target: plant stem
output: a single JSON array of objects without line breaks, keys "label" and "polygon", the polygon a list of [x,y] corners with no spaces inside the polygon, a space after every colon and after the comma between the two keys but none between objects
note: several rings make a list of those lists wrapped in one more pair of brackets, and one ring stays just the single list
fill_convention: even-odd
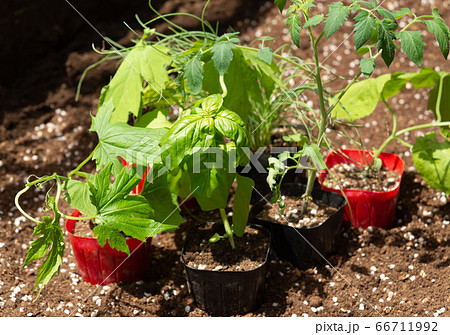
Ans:
[{"label": "plant stem", "polygon": [[300,215],[304,215],[307,209],[308,204],[312,197],[311,196],[313,188],[316,175],[316,169],[312,169],[314,170],[308,170],[308,178],[306,190],[304,194],[302,196],[303,200]]},{"label": "plant stem", "polygon": [[68,178],[71,178],[71,176],[78,173],[81,168],[91,160],[95,152],[99,147],[100,143],[97,144],[97,145],[86,159],[81,163],[80,163],[76,169],[72,171],[68,174]]},{"label": "plant stem", "polygon": [[223,92],[222,94],[222,98],[225,98],[226,97],[228,92],[227,89],[226,85],[224,81],[224,77],[225,76],[221,75],[219,77],[219,82]]},{"label": "plant stem", "polygon": [[19,203],[19,200],[20,196],[28,191],[30,187],[27,186],[16,194],[15,199],[15,205],[18,210],[28,219],[38,224],[40,223],[40,221],[32,217],[25,212],[21,207]]},{"label": "plant stem", "polygon": [[228,236],[229,241],[232,248],[233,249],[235,249],[235,245],[233,237],[233,233],[226,214],[225,209],[221,208],[220,207],[220,212],[221,216],[224,226],[226,232]]}]

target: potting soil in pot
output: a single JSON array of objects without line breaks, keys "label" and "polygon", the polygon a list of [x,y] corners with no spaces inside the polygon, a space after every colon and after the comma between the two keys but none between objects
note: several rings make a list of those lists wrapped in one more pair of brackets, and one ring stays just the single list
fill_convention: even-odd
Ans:
[{"label": "potting soil in pot", "polygon": [[207,225],[194,231],[190,234],[190,238],[186,241],[185,250],[183,257],[186,264],[190,267],[202,270],[227,271],[248,271],[259,267],[265,262],[269,243],[268,237],[258,230],[248,227],[242,237],[234,237],[235,249],[232,249],[228,239],[226,238],[214,243],[209,242],[209,239],[216,233],[223,235],[224,231],[223,226],[218,225]]},{"label": "potting soil in pot", "polygon": [[376,192],[387,192],[395,189],[398,185],[400,178],[398,171],[393,171],[383,168],[378,171],[372,171],[365,176],[366,166],[352,164],[340,163],[329,168],[330,172],[324,178],[323,185],[329,188],[338,189],[340,185],[344,189],[355,189]]},{"label": "potting soil in pot", "polygon": [[286,205],[285,211],[283,215],[278,214],[278,206],[273,206],[267,203],[256,217],[261,220],[277,223],[290,226],[297,228],[318,226],[324,222],[333,214],[338,210],[331,206],[321,202],[317,204],[311,201],[308,205],[307,211],[302,215],[300,215],[302,203],[302,200],[300,196],[283,196],[283,200]]}]

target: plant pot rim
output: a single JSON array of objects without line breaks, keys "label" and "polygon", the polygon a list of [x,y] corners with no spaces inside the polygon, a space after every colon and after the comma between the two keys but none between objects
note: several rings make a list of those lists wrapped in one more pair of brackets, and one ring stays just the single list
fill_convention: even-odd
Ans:
[{"label": "plant pot rim", "polygon": [[[329,188],[323,184],[323,180],[328,173],[327,169],[321,170],[319,176],[318,181],[322,189],[327,191],[336,193],[340,190],[348,194],[354,193],[373,194],[384,194],[388,195],[393,194],[397,194],[401,184],[402,177],[404,170],[404,160],[394,153],[381,152],[379,159],[382,159],[381,155],[385,158],[390,157],[394,157],[400,161],[402,165],[399,174],[399,178],[397,186],[391,190],[387,191],[377,191],[365,190],[353,188],[343,188],[337,189]],[[328,166],[327,162],[328,162],[330,156],[337,155],[346,158],[339,153],[341,152],[362,152],[362,149],[339,149],[335,151],[330,151],[325,159],[325,163],[327,166],[329,168],[335,165]],[[364,151],[370,154],[373,154],[373,151],[365,150]],[[390,171],[395,171],[394,169]]]},{"label": "plant pot rim", "polygon": [[[293,227],[283,223],[275,222],[268,220],[261,219],[257,219],[255,212],[260,209],[267,204],[271,205],[271,203],[266,201],[266,203],[261,206],[258,206],[260,202],[265,200],[271,196],[267,195],[253,206],[250,212],[250,216],[254,219],[272,224],[281,226],[296,230],[312,230],[321,228],[327,221],[325,221],[317,225],[310,227]],[[344,197],[340,194],[325,189],[315,188],[314,190],[318,191],[322,191],[328,193],[333,196],[339,196],[344,200],[343,204],[336,208],[336,212],[340,211],[346,206],[347,202]],[[303,184],[289,183],[284,185],[289,188],[289,185],[295,186]],[[281,192],[283,195],[283,188]],[[314,203],[314,198],[313,201]]]},{"label": "plant pot rim", "polygon": [[[232,274],[230,275],[249,273],[260,270],[268,261],[271,247],[271,235],[268,229],[260,225],[251,223],[253,224],[248,224],[249,227],[257,229],[262,231],[268,238],[268,245],[264,262],[257,267],[253,269],[244,271],[223,271],[203,270],[196,268],[190,267],[185,261],[183,256],[184,256],[187,239],[189,232],[187,235],[183,244],[180,259],[183,265],[190,270],[204,273],[227,274]],[[206,223],[197,225],[191,228],[191,230],[197,227],[206,225],[207,224],[220,224],[216,222],[208,222]]]},{"label": "plant pot rim", "polygon": [[[81,236],[73,234],[74,227],[72,230],[72,231],[68,229],[68,225],[69,221],[77,221],[79,220],[67,219],[65,222],[65,226],[67,233],[68,231],[69,236],[76,237],[74,238],[85,240],[93,240],[98,241],[98,239],[94,237],[91,237]],[[74,209],[71,215],[72,216],[77,217],[81,215],[81,213],[79,210],[75,209]],[[124,236],[126,240],[133,239],[133,237],[128,236]],[[151,237],[147,237],[147,239],[151,239]],[[75,228],[75,224],[74,222],[74,226]],[[146,242],[140,241],[144,243]]]}]

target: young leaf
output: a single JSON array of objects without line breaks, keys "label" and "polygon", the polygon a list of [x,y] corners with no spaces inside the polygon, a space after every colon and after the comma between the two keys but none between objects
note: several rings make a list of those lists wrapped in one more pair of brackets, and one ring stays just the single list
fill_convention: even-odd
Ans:
[{"label": "young leaf", "polygon": [[[354,37],[356,50],[360,49],[371,37],[376,26],[376,21],[374,17],[370,17],[367,12],[361,12],[353,19],[359,22],[355,23],[354,32]],[[359,18],[357,17],[362,14]]]},{"label": "young leaf", "polygon": [[357,48],[357,52],[359,56],[362,56],[366,54],[370,51],[371,47],[367,45],[362,47],[358,49]]},{"label": "young leaf", "polygon": [[360,62],[360,67],[362,72],[368,79],[375,69],[375,60],[372,58],[362,58]]},{"label": "young leaf", "polygon": [[113,161],[113,173],[116,174],[120,171],[122,167],[117,157],[122,157],[128,162],[143,166],[147,166],[160,160],[160,151],[159,142],[163,135],[169,131],[165,128],[155,129],[132,127],[126,124],[118,123],[109,124],[114,108],[112,101],[110,101],[101,107],[96,117],[92,117],[92,123],[90,131],[95,131],[99,138],[99,145],[93,156],[97,164],[97,170]]},{"label": "young leaf", "polygon": [[273,53],[271,48],[269,47],[265,47],[262,49],[258,50],[257,54],[260,59],[270,65],[272,62]]},{"label": "young leaf", "polygon": [[201,91],[203,78],[203,69],[202,64],[200,60],[200,57],[197,53],[186,65],[185,70],[183,76],[187,81],[187,83],[193,93],[197,94]]},{"label": "young leaf", "polygon": [[216,68],[220,75],[224,75],[228,68],[233,58],[233,49],[236,49],[236,46],[232,42],[228,41],[222,41],[215,44],[212,49],[213,55],[212,59]]},{"label": "young leaf", "polygon": [[378,32],[379,34],[377,46],[378,50],[382,50],[382,57],[386,65],[389,67],[393,60],[395,56],[395,51],[396,47],[393,41],[395,39],[395,35],[392,30],[396,28],[396,24],[383,20],[378,26]]},{"label": "young leaf", "polygon": [[433,19],[424,21],[429,31],[434,34],[439,45],[441,51],[446,60],[448,58],[449,50],[449,44],[450,34],[449,29],[445,23],[441,18],[435,18]]},{"label": "young leaf", "polygon": [[294,44],[298,47],[300,47],[300,32],[302,28],[301,25],[301,21],[299,15],[295,13],[291,13],[286,22],[286,25],[289,25],[290,35],[291,33],[291,38]]},{"label": "young leaf", "polygon": [[324,19],[324,14],[318,14],[314,16],[309,18],[304,25],[304,28],[311,27],[315,26],[321,23]]},{"label": "young leaf", "polygon": [[406,54],[409,58],[413,62],[420,67],[422,62],[424,50],[425,43],[422,38],[422,33],[418,31],[405,31],[400,32],[396,35],[401,41],[401,48]]},{"label": "young leaf", "polygon": [[412,149],[412,156],[414,164],[419,172],[430,186],[443,192],[448,196],[450,195],[450,141],[437,142],[436,133],[428,133],[423,136],[418,138]]},{"label": "young leaf", "polygon": [[325,21],[325,34],[327,39],[337,31],[339,27],[343,25],[349,14],[349,10],[340,0],[328,6],[329,8],[329,12]]},{"label": "young leaf", "polygon": [[274,0],[275,3],[278,7],[280,11],[281,12],[282,12],[286,4],[286,0]]},{"label": "young leaf", "polygon": [[236,175],[237,186],[236,189],[235,198],[233,204],[233,220],[232,229],[235,234],[240,237],[244,234],[245,228],[248,222],[248,218],[250,201],[254,185],[254,181],[250,178],[238,175]]}]

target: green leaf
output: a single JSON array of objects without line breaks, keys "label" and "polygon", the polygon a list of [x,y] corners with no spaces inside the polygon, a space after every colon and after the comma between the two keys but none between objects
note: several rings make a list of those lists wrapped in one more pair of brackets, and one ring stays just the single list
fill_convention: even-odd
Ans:
[{"label": "green leaf", "polygon": [[318,14],[314,16],[309,18],[305,23],[303,27],[305,28],[310,27],[316,26],[317,25],[321,23],[324,19],[324,14]]},{"label": "green leaf", "polygon": [[365,55],[366,54],[370,51],[371,47],[369,46],[364,46],[358,49],[357,50],[358,55],[361,56]]},{"label": "green leaf", "polygon": [[[141,195],[145,197],[152,209],[152,216],[155,221],[176,226],[185,221],[180,215],[178,205],[177,196],[171,192],[168,181],[169,175],[166,173],[159,177],[155,178],[144,185]],[[157,171],[158,167],[149,171]]]},{"label": "green leaf", "polygon": [[394,15],[389,11],[381,7],[378,7],[377,10],[378,14],[379,14],[383,17],[387,19],[392,21],[392,22],[396,23],[396,19]]},{"label": "green leaf", "polygon": [[286,0],[274,0],[275,3],[278,7],[280,11],[281,12],[282,12],[286,4]]},{"label": "green leaf", "polygon": [[349,14],[349,10],[348,7],[344,6],[342,2],[338,1],[329,5],[329,12],[325,21],[325,34],[327,39],[332,35],[343,25]]},{"label": "green leaf", "polygon": [[370,3],[367,1],[358,1],[359,3],[364,5],[369,8],[374,8],[374,6]]},{"label": "green leaf", "polygon": [[216,68],[220,75],[224,75],[228,68],[233,58],[233,49],[236,49],[236,46],[232,42],[226,41],[222,41],[215,44],[212,49],[213,55],[212,59]]},{"label": "green leaf", "polygon": [[425,136],[419,137],[413,147],[412,152],[412,156],[415,167],[416,166],[417,170],[423,177],[426,182],[433,188],[438,189],[443,192],[448,196],[450,195],[450,142],[446,141],[442,142],[437,142],[436,133],[427,133]]},{"label": "green leaf", "polygon": [[365,58],[360,60],[360,67],[363,74],[368,78],[369,78],[374,71],[375,69],[375,60],[372,58]]},{"label": "green leaf", "polygon": [[217,233],[215,233],[209,240],[209,242],[213,243],[217,242],[223,238],[222,236]]},{"label": "green leaf", "polygon": [[45,257],[45,260],[39,268],[33,292],[35,291],[39,284],[42,284],[39,293],[60,270],[65,247],[63,234],[61,229],[60,222],[61,215],[56,209],[55,201],[53,197],[49,197],[47,204],[50,207],[54,214],[54,218],[47,216],[43,217],[44,222],[39,222],[35,228],[32,236],[42,235],[31,243],[30,248],[27,252],[27,256],[24,262],[23,268],[24,267],[34,260]]},{"label": "green leaf", "polygon": [[405,73],[400,76],[404,79],[410,80],[415,89],[424,88],[431,88],[439,83],[440,77],[438,73],[434,70],[430,68],[426,67],[422,68],[420,72]]},{"label": "green leaf", "polygon": [[300,47],[300,36],[301,36],[300,32],[302,28],[301,25],[301,21],[299,15],[295,13],[292,13],[288,18],[285,25],[289,25],[290,35],[291,33],[291,38],[294,44],[298,47]]},{"label": "green leaf", "polygon": [[196,54],[186,65],[185,70],[183,76],[187,81],[187,83],[193,93],[196,94],[200,93],[202,87],[203,77],[203,69],[199,54]]},{"label": "green leaf", "polygon": [[386,82],[382,90],[381,95],[381,99],[386,99],[386,100],[394,96],[400,92],[405,86],[407,82],[407,80],[402,76],[405,74],[399,73],[395,73],[393,74],[392,74],[390,79]]},{"label": "green leaf", "polygon": [[377,0],[372,0],[372,8],[374,8],[378,7]]},{"label": "green leaf", "polygon": [[421,66],[422,61],[423,57],[425,43],[422,38],[422,33],[418,31],[402,31],[397,34],[397,36],[401,41],[401,47],[403,51],[404,51],[411,61],[413,61],[416,65]]},{"label": "green leaf", "polygon": [[163,128],[154,129],[133,127],[126,124],[118,123],[109,124],[114,108],[111,100],[108,103],[104,104],[96,117],[92,117],[92,123],[90,131],[95,131],[99,138],[98,148],[95,152],[93,156],[97,164],[97,170],[111,162],[113,163],[113,174],[118,173],[122,167],[117,157],[122,157],[128,162],[143,166],[147,166],[160,160],[160,150],[159,143],[163,135],[167,133],[167,129]]},{"label": "green leaf", "polygon": [[296,134],[287,135],[283,136],[283,140],[287,142],[296,142],[298,146],[303,147],[306,142],[307,144],[308,138],[308,137],[300,133],[294,133]]},{"label": "green leaf", "polygon": [[69,204],[73,208],[75,208],[85,215],[89,216],[93,216],[97,213],[96,208],[91,202],[92,195],[88,183],[76,180],[70,179],[64,185],[66,192],[63,197]]},{"label": "green leaf", "polygon": [[[350,121],[362,118],[371,114],[375,109],[381,98],[381,93],[386,82],[392,77],[389,73],[381,76],[360,81],[352,85],[342,98],[337,106],[333,109],[332,114],[333,117],[338,117]],[[330,104],[333,104],[335,98],[330,100]]]},{"label": "green leaf", "polygon": [[303,154],[309,157],[311,160],[316,169],[319,171],[323,169],[326,169],[326,165],[323,159],[323,155],[321,154],[320,150],[316,144],[313,144],[309,145],[305,145],[303,149]]},{"label": "green leaf", "polygon": [[202,110],[207,114],[209,114],[217,112],[222,106],[223,104],[223,97],[219,94],[215,94],[207,97],[201,102]]},{"label": "green leaf", "polygon": [[[93,203],[97,208],[97,214],[93,222],[97,225],[94,229],[94,235],[98,240],[101,246],[104,246],[107,240],[111,247],[123,252],[130,253],[126,245],[125,238],[121,233],[143,241],[148,237],[153,236],[167,230],[176,228],[178,226],[172,224],[156,222],[153,218],[155,217],[154,211],[144,196],[140,195],[128,195],[137,185],[141,181],[141,176],[137,175],[135,167],[129,168],[123,167],[113,184],[110,184],[108,173],[98,175],[90,186],[94,201]],[[105,192],[106,179],[108,182],[108,187]]]},{"label": "green leaf", "polygon": [[273,53],[271,48],[269,47],[264,47],[264,48],[257,51],[257,54],[260,59],[270,65],[272,62]]},{"label": "green leaf", "polygon": [[134,125],[134,127],[145,128],[168,128],[172,127],[172,123],[167,120],[167,117],[170,111],[165,108],[156,108],[148,112],[140,117],[138,121]]},{"label": "green leaf", "polygon": [[112,123],[118,122],[127,123],[129,112],[138,117],[141,111],[143,87],[144,82],[161,95],[165,82],[169,80],[166,69],[167,64],[171,61],[171,57],[167,55],[168,51],[165,47],[158,45],[145,45],[138,43],[128,54],[123,61],[112,79],[102,92],[99,105],[100,107],[111,99],[115,107],[115,110],[111,118]]},{"label": "green leaf", "polygon": [[407,15],[412,14],[411,10],[408,8],[403,8],[399,10],[395,10],[391,12],[392,14],[397,20]]},{"label": "green leaf", "polygon": [[448,58],[449,50],[449,44],[450,34],[449,29],[445,23],[441,18],[436,18],[424,21],[429,31],[434,34],[439,45],[441,52],[446,59]]},{"label": "green leaf", "polygon": [[254,185],[254,181],[250,178],[238,175],[236,175],[237,186],[236,189],[235,198],[233,204],[233,220],[232,229],[235,234],[239,237],[243,236],[248,220],[249,209],[250,201]]},{"label": "green leaf", "polygon": [[359,21],[355,25],[354,30],[354,34],[355,46],[357,50],[361,48],[371,37],[376,26],[376,21],[374,17],[370,17],[367,12],[361,12],[353,19]]},{"label": "green leaf", "polygon": [[396,24],[383,20],[378,26],[378,41],[377,46],[378,50],[382,50],[382,57],[386,65],[389,67],[393,60],[395,56],[395,51],[396,47],[393,41],[395,39],[395,35],[392,30],[396,28]]}]

